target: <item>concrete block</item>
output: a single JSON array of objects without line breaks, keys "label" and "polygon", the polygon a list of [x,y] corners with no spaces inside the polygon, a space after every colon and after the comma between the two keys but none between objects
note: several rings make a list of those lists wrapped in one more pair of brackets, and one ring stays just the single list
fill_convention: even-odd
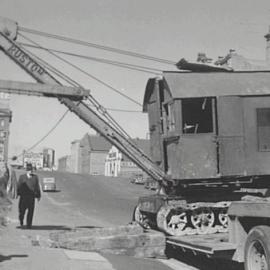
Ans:
[{"label": "concrete block", "polygon": [[129,255],[137,257],[164,257],[166,243],[165,235],[162,233],[153,231],[143,232],[143,230],[133,226],[122,226],[111,228],[93,229],[92,233],[80,230],[71,232],[64,232],[58,233],[54,233],[51,239],[52,243],[52,247],[57,247],[81,251],[97,251],[101,253],[118,254]]},{"label": "concrete block", "polygon": [[129,224],[131,225],[119,226],[115,227],[97,228],[90,228],[92,229],[86,228],[78,228],[67,231],[66,230],[53,233],[50,234],[50,239],[56,241],[62,241],[71,239],[75,238],[76,239],[82,237],[82,238],[87,237],[109,236],[118,235],[133,235],[142,234],[143,232],[143,228],[137,224]]}]

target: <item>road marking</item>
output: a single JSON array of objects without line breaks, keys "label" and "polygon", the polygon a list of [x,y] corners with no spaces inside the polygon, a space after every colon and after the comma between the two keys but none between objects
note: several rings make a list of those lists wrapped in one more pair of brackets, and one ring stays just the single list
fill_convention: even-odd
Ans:
[{"label": "road marking", "polygon": [[173,269],[174,270],[198,270],[198,268],[193,267],[179,261],[175,259],[169,259],[167,260],[161,259],[158,260],[167,266]]}]

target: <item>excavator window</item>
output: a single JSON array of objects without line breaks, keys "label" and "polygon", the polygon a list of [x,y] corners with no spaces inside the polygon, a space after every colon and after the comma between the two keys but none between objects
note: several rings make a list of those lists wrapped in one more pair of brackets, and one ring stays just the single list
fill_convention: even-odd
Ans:
[{"label": "excavator window", "polygon": [[213,98],[189,98],[187,99],[182,99],[182,130],[183,134],[187,134],[208,133],[212,133],[214,128],[213,121],[213,111],[212,106]]}]

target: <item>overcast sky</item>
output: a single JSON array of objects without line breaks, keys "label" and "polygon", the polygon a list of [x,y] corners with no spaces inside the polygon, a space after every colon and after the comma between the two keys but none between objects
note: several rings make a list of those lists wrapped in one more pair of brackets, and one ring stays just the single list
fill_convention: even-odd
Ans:
[{"label": "overcast sky", "polygon": [[[270,0],[223,0],[170,0],[166,1],[156,0],[48,0],[44,1],[36,0],[0,0],[0,15],[16,20],[20,26],[59,35],[66,36],[90,42],[145,54],[177,62],[183,57],[190,59],[195,59],[198,52],[204,52],[214,59],[221,55],[225,55],[231,48],[249,58],[264,59],[265,55],[265,40],[262,36],[267,33],[270,22]],[[47,133],[67,109],[56,100],[43,98],[11,96],[11,108],[13,112],[13,120],[11,124],[10,145],[10,155],[19,154],[22,149],[26,149],[31,146]],[[146,83],[148,79],[154,75],[114,67],[107,65],[69,57],[64,57],[88,72],[121,91],[132,98],[142,103]],[[70,141],[80,139],[87,132],[93,133],[90,128],[70,112],[53,133],[39,145],[36,151],[44,147],[51,147],[56,149],[57,158],[70,153]],[[141,107],[125,99],[83,74],[48,57],[51,64],[67,74],[91,91],[93,95],[106,107],[141,111]],[[77,46],[24,33],[30,38],[44,46],[91,56],[110,59],[148,66],[164,70],[176,70],[173,66],[122,56],[99,50]],[[131,136],[145,138],[148,131],[147,115],[140,113],[111,113]],[[0,79],[32,82],[33,80],[1,53],[0,58]],[[41,57],[46,56],[36,50],[32,50]]]}]

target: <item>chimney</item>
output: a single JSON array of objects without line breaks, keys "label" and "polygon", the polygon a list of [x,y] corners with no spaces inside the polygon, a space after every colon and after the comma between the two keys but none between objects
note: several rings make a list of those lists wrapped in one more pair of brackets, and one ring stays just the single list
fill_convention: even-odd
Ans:
[{"label": "chimney", "polygon": [[270,25],[269,28],[269,32],[264,36],[266,39],[266,61],[270,62]]}]

